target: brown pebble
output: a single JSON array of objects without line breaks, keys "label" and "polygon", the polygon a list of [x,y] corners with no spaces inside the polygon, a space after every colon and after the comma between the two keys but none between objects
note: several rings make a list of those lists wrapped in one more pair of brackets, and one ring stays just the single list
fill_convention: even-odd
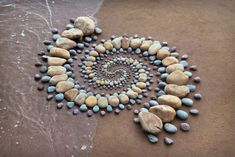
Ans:
[{"label": "brown pebble", "polygon": [[197,66],[195,65],[193,65],[188,68],[192,71],[197,71]]},{"label": "brown pebble", "polygon": [[201,82],[201,78],[197,76],[198,77],[196,77],[193,79],[195,83],[200,83]]},{"label": "brown pebble", "polygon": [[41,84],[36,88],[40,91],[44,90],[44,85]]},{"label": "brown pebble", "polygon": [[51,93],[50,95],[47,96],[47,100],[49,101],[50,100],[54,97]]},{"label": "brown pebble", "polygon": [[51,43],[52,42],[48,40],[44,40],[43,43],[45,45],[50,45]]}]

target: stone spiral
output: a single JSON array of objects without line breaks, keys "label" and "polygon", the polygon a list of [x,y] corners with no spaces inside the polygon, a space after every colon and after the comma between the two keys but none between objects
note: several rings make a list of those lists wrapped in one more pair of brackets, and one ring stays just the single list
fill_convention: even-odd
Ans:
[{"label": "stone spiral", "polygon": [[[192,72],[197,70],[196,65],[190,66],[187,61],[188,55],[181,56],[176,51],[176,47],[169,48],[167,42],[161,42],[148,37],[146,38],[137,36],[129,37],[125,35],[117,37],[113,36],[107,40],[102,40],[97,44],[92,44],[102,32],[101,28],[96,27],[94,21],[87,17],[79,17],[66,26],[66,30],[59,34],[57,29],[52,29],[54,45],[49,41],[44,42],[47,47],[48,52],[39,54],[46,65],[39,63],[34,64],[39,67],[39,71],[45,75],[41,77],[39,73],[35,75],[35,80],[41,80],[42,83],[49,83],[47,90],[49,94],[47,99],[50,100],[54,97],[56,101],[58,110],[62,108],[64,98],[68,108],[73,110],[73,114],[76,115],[80,112],[86,112],[89,117],[98,112],[103,116],[108,112],[114,111],[117,115],[121,110],[126,109],[131,110],[132,106],[136,104],[141,104],[144,106],[139,110],[134,110],[134,114],[138,114],[138,118],[133,121],[140,123],[144,130],[152,134],[157,134],[164,128],[167,132],[174,133],[178,130],[170,123],[177,117],[182,120],[188,119],[188,113],[180,109],[182,105],[190,107],[193,105],[193,100],[187,97],[189,93],[196,91],[196,85],[189,82],[192,77]],[[141,103],[144,98],[149,97],[149,91],[152,91],[153,81],[154,74],[158,77],[158,87],[155,88],[155,95],[151,96],[150,102]],[[83,78],[83,82],[79,81],[75,74],[77,64],[80,76]],[[195,100],[201,100],[201,95],[197,92],[194,96]],[[157,141],[154,135],[149,135],[150,142]],[[200,83],[200,77],[194,77],[194,83]],[[193,109],[189,112],[196,115],[199,110]],[[185,123],[183,130],[187,131]],[[44,90],[41,86],[37,89]],[[89,90],[85,85],[90,86]],[[170,141],[166,137],[165,141]],[[189,67],[190,72],[186,70]],[[152,69],[154,73],[150,73]],[[150,68],[149,65],[154,67]],[[118,91],[112,91],[118,89]]]}]

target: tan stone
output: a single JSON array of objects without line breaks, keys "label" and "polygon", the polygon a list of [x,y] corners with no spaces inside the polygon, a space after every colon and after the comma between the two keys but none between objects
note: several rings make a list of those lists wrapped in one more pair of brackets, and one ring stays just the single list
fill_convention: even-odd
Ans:
[{"label": "tan stone", "polygon": [[95,22],[89,17],[83,16],[81,16],[77,18],[74,22],[75,29],[76,28],[80,28],[78,29],[82,30],[83,34],[86,35],[90,35],[94,33],[95,29]]},{"label": "tan stone", "polygon": [[74,86],[74,83],[70,81],[61,81],[57,83],[56,88],[56,92],[60,93],[61,91],[63,93],[69,90],[70,88],[71,90]]},{"label": "tan stone", "polygon": [[181,71],[179,70],[177,70],[173,72],[167,77],[167,83],[170,84],[182,85],[186,85],[188,83],[189,77]]},{"label": "tan stone", "polygon": [[174,109],[174,108],[171,107],[167,105],[156,105],[158,106],[154,106],[149,109],[149,113],[150,112],[158,116],[162,121],[163,122],[170,122],[174,120],[176,113]]},{"label": "tan stone", "polygon": [[112,44],[114,48],[119,49],[121,48],[121,43],[122,37],[118,37],[112,40]]},{"label": "tan stone", "polygon": [[54,57],[58,57],[66,59],[69,59],[70,58],[70,54],[68,50],[60,48],[54,47],[50,49],[50,55]]},{"label": "tan stone", "polygon": [[83,35],[83,32],[79,29],[75,28],[71,28],[71,29],[63,31],[61,35],[63,37],[65,37],[71,39],[81,39]]},{"label": "tan stone", "polygon": [[149,48],[148,51],[150,55],[155,55],[157,52],[161,47],[161,45],[156,43],[152,44]]},{"label": "tan stone", "polygon": [[114,107],[118,106],[119,104],[119,98],[116,96],[110,96],[108,99],[109,104]]},{"label": "tan stone", "polygon": [[73,101],[75,99],[79,92],[76,88],[73,88],[69,90],[64,93],[65,97],[65,99],[69,101]]},{"label": "tan stone", "polygon": [[144,40],[141,45],[140,48],[142,51],[147,51],[151,45],[152,43],[152,41],[150,40]]},{"label": "tan stone", "polygon": [[177,97],[173,95],[163,95],[159,97],[158,96],[158,100],[157,98],[159,104],[164,105],[168,105],[176,109],[179,109],[177,108],[181,107],[182,103],[181,105],[181,100]]},{"label": "tan stone", "polygon": [[88,96],[86,100],[85,101],[86,105],[89,107],[95,107],[93,106],[97,105],[97,98],[94,96]]},{"label": "tan stone", "polygon": [[49,82],[51,85],[55,85],[60,81],[64,81],[68,79],[68,78],[67,74],[62,74],[60,75],[56,75],[51,78]]},{"label": "tan stone", "polygon": [[157,116],[154,114],[150,112],[140,112],[138,115],[138,117],[140,121],[140,123],[144,131],[145,130],[147,132],[154,134],[156,134],[160,132],[161,132],[163,124],[162,123],[161,119]]},{"label": "tan stone", "polygon": [[136,49],[140,47],[142,42],[143,41],[139,38],[135,38],[130,41],[130,46],[134,49]]},{"label": "tan stone", "polygon": [[127,37],[123,37],[121,41],[121,45],[123,46],[120,46],[124,49],[128,49],[129,45],[129,39]]},{"label": "tan stone", "polygon": [[62,58],[56,57],[48,57],[47,61],[48,59],[48,65],[53,66],[59,66],[63,65],[66,61],[67,60]]},{"label": "tan stone", "polygon": [[77,105],[81,105],[84,104],[87,96],[86,93],[81,93],[79,94],[78,94],[74,100],[74,101]]},{"label": "tan stone", "polygon": [[161,60],[169,56],[170,56],[170,52],[168,50],[164,49],[159,49],[161,50],[158,50],[157,54],[157,58]]},{"label": "tan stone", "polygon": [[174,84],[169,84],[165,86],[164,90],[167,94],[174,95],[181,98],[185,97],[186,95],[190,93],[190,91],[188,87],[184,85],[179,86]]},{"label": "tan stone", "polygon": [[99,56],[98,52],[93,50],[94,51],[90,51],[89,55],[95,57]]},{"label": "tan stone", "polygon": [[110,50],[114,49],[113,48],[113,46],[110,40],[105,42],[104,41],[104,45],[105,49]]},{"label": "tan stone", "polygon": [[168,56],[170,57],[167,57],[162,60],[162,64],[165,66],[167,66],[178,63],[179,62],[178,59],[174,58],[176,57]]},{"label": "tan stone", "polygon": [[171,64],[173,65],[169,65],[166,69],[166,72],[170,74],[171,73],[174,71],[178,70],[183,71],[184,71],[184,66],[181,64]]},{"label": "tan stone", "polygon": [[106,108],[108,105],[108,101],[106,97],[100,97],[98,100],[98,106],[101,108]]},{"label": "tan stone", "polygon": [[118,97],[121,104],[125,104],[129,103],[129,97],[125,94],[120,94]]},{"label": "tan stone", "polygon": [[139,94],[143,92],[142,91],[139,87],[133,86],[132,89],[133,91]]},{"label": "tan stone", "polygon": [[47,74],[50,76],[58,75],[65,74],[66,73],[66,69],[62,66],[49,66],[48,69]]},{"label": "tan stone", "polygon": [[136,99],[138,97],[138,93],[137,93],[132,90],[128,90],[127,93],[126,93],[128,97],[132,99]]},{"label": "tan stone", "polygon": [[142,89],[146,88],[146,83],[142,82],[138,82],[137,81],[136,86]]},{"label": "tan stone", "polygon": [[59,48],[68,49],[66,50],[76,47],[76,42],[72,40],[67,38],[62,37],[56,40],[56,44]]},{"label": "tan stone", "polygon": [[95,49],[98,53],[104,53],[106,50],[104,46],[102,45],[104,44],[100,44],[96,46]]}]

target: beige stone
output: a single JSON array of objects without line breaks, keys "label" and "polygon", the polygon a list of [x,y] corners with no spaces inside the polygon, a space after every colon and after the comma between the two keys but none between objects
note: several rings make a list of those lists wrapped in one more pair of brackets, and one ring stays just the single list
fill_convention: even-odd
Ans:
[{"label": "beige stone", "polygon": [[150,40],[144,40],[141,45],[140,48],[142,51],[147,51],[151,45],[152,43],[152,41]]},{"label": "beige stone", "polygon": [[83,32],[79,29],[75,28],[71,28],[71,29],[63,31],[61,35],[63,37],[69,38],[70,39],[81,39],[83,36]]},{"label": "beige stone", "polygon": [[119,104],[119,98],[116,96],[110,96],[108,99],[109,104],[114,107],[118,106]]},{"label": "beige stone", "polygon": [[170,74],[171,73],[177,70],[184,71],[184,66],[181,64],[173,64],[171,65],[170,65],[166,68],[166,72]]},{"label": "beige stone", "polygon": [[66,73],[66,69],[62,66],[49,66],[48,69],[47,74],[50,76],[58,75],[65,74]]},{"label": "beige stone", "polygon": [[149,48],[148,51],[150,55],[155,55],[157,52],[161,47],[161,45],[156,43],[152,44]]},{"label": "beige stone", "polygon": [[88,107],[95,107],[93,106],[97,105],[97,98],[94,96],[88,96],[85,101],[85,102]]},{"label": "beige stone", "polygon": [[73,88],[74,87],[74,83],[70,81],[61,81],[57,83],[56,88],[56,92],[61,93],[62,92],[63,93]]},{"label": "beige stone", "polygon": [[177,70],[173,72],[167,77],[167,83],[170,84],[182,85],[186,85],[188,83],[189,77],[181,71],[179,70]]},{"label": "beige stone", "polygon": [[68,79],[68,78],[67,74],[62,74],[60,75],[56,75],[51,78],[49,82],[51,85],[55,85],[60,81],[64,81]]},{"label": "beige stone", "polygon": [[158,50],[157,54],[157,58],[161,60],[169,56],[170,56],[170,52],[168,50],[164,49],[159,49],[161,50]]},{"label": "beige stone", "polygon": [[55,57],[48,57],[47,61],[48,59],[48,65],[53,66],[60,66],[64,64],[67,60],[63,58]]},{"label": "beige stone", "polygon": [[167,57],[162,60],[162,64],[165,66],[167,66],[178,63],[179,62],[178,59],[174,58],[176,57],[168,56],[170,57]]},{"label": "beige stone", "polygon": [[175,109],[179,109],[177,108],[181,107],[182,103],[181,105],[181,100],[177,97],[173,95],[163,95],[159,97],[158,96],[158,100],[157,98],[159,104],[164,105],[168,105],[174,108]]},{"label": "beige stone", "polygon": [[81,105],[84,104],[87,96],[86,93],[81,93],[79,94],[78,94],[74,100],[74,101],[77,105]]},{"label": "beige stone", "polygon": [[56,45],[60,48],[66,49],[66,50],[76,47],[76,45],[77,45],[75,41],[72,40],[67,38],[62,37],[56,40]]},{"label": "beige stone", "polygon": [[89,17],[83,16],[81,16],[77,18],[74,22],[75,29],[76,28],[80,28],[78,29],[82,30],[83,34],[86,35],[90,35],[94,33],[95,29],[95,22]]},{"label": "beige stone", "polygon": [[76,88],[73,88],[69,90],[64,93],[65,97],[65,99],[69,101],[73,101],[75,99],[79,92]]},{"label": "beige stone", "polygon": [[70,58],[70,54],[68,50],[60,48],[54,47],[50,49],[50,55],[54,57],[58,57],[66,59],[69,59]]},{"label": "beige stone", "polygon": [[174,95],[181,98],[185,97],[186,95],[190,93],[189,88],[187,86],[183,85],[179,86],[180,85],[171,84],[169,84],[165,86],[164,90],[167,94]]},{"label": "beige stone", "polygon": [[170,122],[174,120],[176,113],[174,109],[174,108],[171,107],[167,105],[156,105],[158,106],[154,106],[149,109],[149,113],[150,112],[158,116],[162,121],[163,122]]}]

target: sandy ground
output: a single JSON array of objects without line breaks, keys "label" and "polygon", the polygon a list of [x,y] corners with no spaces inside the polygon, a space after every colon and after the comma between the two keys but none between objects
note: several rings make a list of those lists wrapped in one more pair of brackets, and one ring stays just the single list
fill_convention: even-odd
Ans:
[{"label": "sandy ground", "polygon": [[132,121],[133,114],[127,111],[122,112],[120,116],[114,116],[110,115],[104,118],[98,118],[98,122],[96,134],[94,140],[94,149],[90,156],[93,157],[118,157],[123,156],[127,157],[158,156],[170,157],[177,156],[206,157],[210,156],[219,157],[231,157],[235,155],[234,145],[235,137],[234,127],[235,113],[235,99],[234,95],[235,85],[235,48],[234,44],[235,38],[235,32],[234,11],[235,1],[172,1],[151,0],[139,1],[141,0],[125,1],[116,0],[112,1],[105,1],[97,15],[99,25],[104,31],[103,38],[106,38],[113,34],[118,35],[125,33],[132,35],[137,34],[145,36],[151,36],[162,41],[168,41],[169,45],[176,45],[181,54],[189,54],[190,58],[189,60],[190,64],[196,64],[200,70],[194,74],[202,77],[202,83],[197,89],[203,96],[203,100],[193,105],[200,110],[200,116],[191,118],[187,121],[191,124],[191,131],[188,133],[177,132],[177,134],[171,136],[175,141],[174,145],[170,146],[165,146],[162,140],[165,134],[160,134],[160,143],[153,145],[147,142],[144,135],[138,126],[134,125]]}]

